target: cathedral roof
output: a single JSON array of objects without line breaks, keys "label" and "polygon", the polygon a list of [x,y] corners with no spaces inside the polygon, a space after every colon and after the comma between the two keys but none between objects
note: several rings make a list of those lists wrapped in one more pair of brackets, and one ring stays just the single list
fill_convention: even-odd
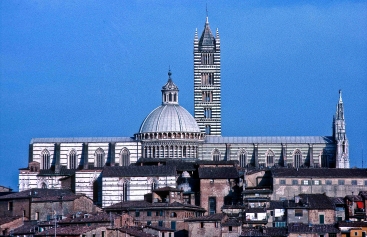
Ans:
[{"label": "cathedral roof", "polygon": [[155,132],[193,132],[197,133],[201,131],[200,130],[195,119],[193,117],[187,110],[179,105],[170,104],[166,104],[158,107],[151,112],[145,119],[142,124],[140,128],[139,133]]},{"label": "cathedral roof", "polygon": [[333,138],[330,136],[272,136],[274,137],[269,136],[265,136],[243,137],[231,137],[211,136],[207,136],[205,140],[207,144],[208,143],[251,143],[282,144],[280,143],[286,144],[295,143],[300,144],[298,143],[325,144],[333,144],[334,142]]}]

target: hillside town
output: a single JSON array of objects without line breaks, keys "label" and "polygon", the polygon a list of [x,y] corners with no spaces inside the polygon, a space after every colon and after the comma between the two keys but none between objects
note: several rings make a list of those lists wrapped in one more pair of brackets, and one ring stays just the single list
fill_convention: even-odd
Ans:
[{"label": "hillside town", "polygon": [[194,95],[195,111],[193,116],[184,108],[179,105],[179,90],[169,69],[167,82],[161,87],[162,99],[161,104],[147,115],[137,133],[128,137],[31,138],[28,161],[19,171],[19,193],[0,185],[0,236],[31,237],[35,236],[126,237],[222,237],[248,237],[252,236],[277,237],[367,237],[367,169],[349,167],[349,144],[346,134],[343,98],[340,90],[336,102],[336,113],[330,116],[333,126],[331,136],[227,137],[221,135],[221,87],[220,38],[218,28],[213,35],[207,17],[201,34],[196,30],[194,38]]}]

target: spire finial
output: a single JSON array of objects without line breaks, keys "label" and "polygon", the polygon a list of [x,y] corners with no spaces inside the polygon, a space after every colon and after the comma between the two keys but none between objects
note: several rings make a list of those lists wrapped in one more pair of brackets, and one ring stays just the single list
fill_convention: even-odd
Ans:
[{"label": "spire finial", "polygon": [[207,3],[206,5],[206,23],[209,23],[208,18],[208,12]]},{"label": "spire finial", "polygon": [[342,102],[342,90],[340,88],[339,93],[339,102]]},{"label": "spire finial", "polygon": [[169,71],[168,72],[169,80],[171,80],[171,75],[172,75],[170,67],[170,64],[169,67]]}]

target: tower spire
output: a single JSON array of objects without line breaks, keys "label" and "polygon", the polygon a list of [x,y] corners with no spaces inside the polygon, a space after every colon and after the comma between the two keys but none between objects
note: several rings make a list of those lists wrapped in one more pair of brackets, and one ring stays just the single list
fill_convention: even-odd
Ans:
[{"label": "tower spire", "polygon": [[344,114],[344,107],[342,99],[342,90],[339,90],[339,99],[338,103],[336,107],[336,113],[333,120],[333,137],[337,145],[336,158],[336,168],[349,168],[349,147],[348,140],[346,134],[346,128]]}]

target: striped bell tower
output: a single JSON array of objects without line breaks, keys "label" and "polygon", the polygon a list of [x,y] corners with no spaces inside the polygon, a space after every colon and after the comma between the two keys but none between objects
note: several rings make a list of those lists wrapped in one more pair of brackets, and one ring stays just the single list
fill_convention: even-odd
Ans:
[{"label": "striped bell tower", "polygon": [[198,31],[195,32],[194,45],[194,116],[199,126],[200,130],[208,135],[212,135],[221,136],[221,94],[220,51],[220,41],[218,29],[216,31],[216,35],[214,38],[209,25],[208,17],[206,17],[205,26],[200,38],[198,36]]}]

